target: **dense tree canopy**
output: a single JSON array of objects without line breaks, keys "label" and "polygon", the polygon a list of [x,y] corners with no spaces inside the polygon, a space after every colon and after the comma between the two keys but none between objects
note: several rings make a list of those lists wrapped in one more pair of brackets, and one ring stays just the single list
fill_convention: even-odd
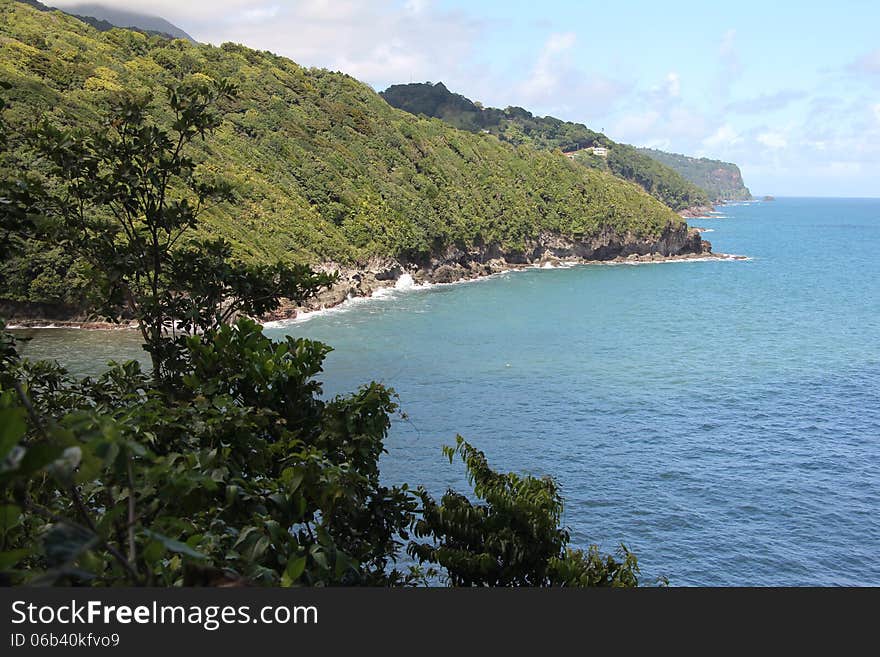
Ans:
[{"label": "dense tree canopy", "polygon": [[[585,125],[561,120],[552,116],[538,117],[521,107],[508,107],[504,110],[483,107],[460,95],[451,92],[440,82],[392,85],[381,94],[393,106],[415,114],[438,118],[460,129],[491,134],[508,143],[546,150],[559,149],[566,153],[578,152],[577,161],[591,168],[609,172],[622,179],[636,183],[655,198],[674,210],[708,204],[709,198],[704,189],[688,181],[672,168],[642,153],[633,146],[614,142],[603,134],[589,129]],[[609,149],[609,157],[595,157],[583,149],[597,146]]]},{"label": "dense tree canopy", "polygon": [[735,164],[704,158],[698,158],[651,149],[644,148],[637,151],[642,155],[649,157],[659,163],[676,171],[685,179],[707,191],[711,199],[716,202],[740,200],[748,200],[752,198],[750,191],[744,184],[739,167]]},{"label": "dense tree canopy", "polygon": [[[36,119],[45,115],[60,129],[95,130],[122,90],[133,97],[156,96],[170,83],[211,84],[224,79],[237,88],[211,140],[195,142],[190,152],[194,176],[201,180],[224,179],[236,204],[217,204],[204,209],[201,227],[187,232],[186,240],[222,236],[240,261],[258,264],[331,261],[351,263],[382,255],[415,262],[452,245],[498,244],[511,251],[545,230],[572,236],[592,236],[604,229],[653,237],[679,218],[637,186],[603,171],[587,169],[556,153],[506,143],[489,135],[473,134],[391,108],[378,94],[345,74],[301,67],[285,58],[228,43],[216,48],[117,28],[102,32],[59,12],[41,12],[12,0],[0,0],[0,78],[9,84],[3,116],[9,127],[10,146],[0,159],[0,171],[30,171],[37,178],[51,173],[27,139]],[[0,262],[0,299],[82,304],[84,292],[82,266],[54,242],[35,235],[27,238],[17,257]],[[170,107],[155,103],[146,108],[148,123],[166,131],[173,129],[174,113]]]},{"label": "dense tree canopy", "polygon": [[[41,215],[50,223],[49,233],[89,261],[83,273],[105,315],[116,321],[128,312],[139,318],[153,367],[146,373],[136,361],[113,365],[98,378],[73,379],[57,363],[24,361],[0,319],[0,583],[95,585],[405,585],[439,581],[459,585],[637,585],[636,558],[624,551],[623,561],[568,549],[569,532],[560,526],[562,501],[552,480],[494,473],[481,453],[462,441],[458,445],[483,506],[451,491],[437,504],[426,491],[381,482],[379,460],[396,406],[393,390],[369,382],[353,394],[325,399],[317,377],[329,346],[291,337],[273,343],[253,320],[243,317],[232,323],[232,311],[257,312],[274,307],[281,295],[305,298],[330,281],[300,264],[247,265],[235,260],[226,242],[179,241],[181,234],[201,228],[200,206],[210,198],[225,203],[234,214],[223,179],[201,180],[191,156],[203,136],[210,141],[221,125],[217,102],[235,97],[228,83],[191,80],[169,86],[166,101],[154,103],[175,117],[166,130],[147,117],[149,97],[109,105],[100,131],[65,130],[47,120],[30,137],[46,162],[39,186],[24,182],[31,172],[4,171],[3,189],[29,188],[25,206],[12,195],[2,198],[9,216]],[[427,567],[402,562],[406,550]]]}]

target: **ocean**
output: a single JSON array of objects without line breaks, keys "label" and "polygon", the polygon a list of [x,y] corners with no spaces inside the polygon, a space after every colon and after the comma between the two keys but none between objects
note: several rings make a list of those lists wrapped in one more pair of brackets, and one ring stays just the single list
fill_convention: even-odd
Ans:
[{"label": "ocean", "polygon": [[[711,218],[691,220],[719,252],[749,256],[747,260],[531,269],[461,284],[395,290],[267,331],[272,335],[294,334],[322,340],[333,346],[323,377],[326,395],[342,394],[374,379],[395,388],[405,417],[395,419],[381,471],[386,482],[420,484],[439,495],[448,487],[467,490],[462,464],[445,461],[440,449],[460,435],[485,452],[495,469],[556,477],[566,501],[564,519],[576,547],[595,543],[608,552],[622,542],[638,556],[645,584],[665,575],[672,585],[880,585],[880,199],[778,199],[772,202],[727,205]],[[140,338],[133,333],[44,330],[22,349],[27,356],[55,357],[78,373],[96,372],[107,359],[136,356]]]}]

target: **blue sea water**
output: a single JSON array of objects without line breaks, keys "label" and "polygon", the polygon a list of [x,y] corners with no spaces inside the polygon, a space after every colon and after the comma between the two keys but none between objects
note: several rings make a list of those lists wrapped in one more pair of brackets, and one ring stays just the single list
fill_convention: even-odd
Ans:
[{"label": "blue sea water", "polygon": [[[774,202],[724,206],[720,215],[690,222],[707,228],[715,251],[747,255],[750,260],[533,269],[466,284],[397,291],[383,298],[362,301],[268,333],[305,335],[334,345],[323,377],[327,394],[345,393],[374,378],[395,388],[408,419],[396,419],[381,466],[386,481],[423,484],[438,495],[450,486],[466,490],[462,465],[444,460],[439,449],[460,434],[485,452],[496,469],[556,476],[566,500],[565,519],[577,547],[594,543],[611,552],[622,541],[639,556],[644,582],[665,575],[673,585],[880,585],[880,199],[779,199]],[[24,351],[57,358],[82,371],[137,346],[130,333],[40,332]]]}]

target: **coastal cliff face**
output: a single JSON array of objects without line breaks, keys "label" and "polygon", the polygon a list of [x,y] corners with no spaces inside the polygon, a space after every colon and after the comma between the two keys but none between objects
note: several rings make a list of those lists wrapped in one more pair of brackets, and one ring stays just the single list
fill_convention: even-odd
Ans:
[{"label": "coastal cliff face", "polygon": [[705,217],[715,210],[715,206],[709,205],[702,206],[694,206],[681,211],[677,214],[683,218],[688,219]]},{"label": "coastal cliff face", "polygon": [[[263,321],[274,321],[295,318],[298,314],[338,305],[351,298],[370,296],[378,290],[396,286],[403,276],[408,276],[413,284],[445,284],[479,278],[511,270],[543,265],[660,262],[664,261],[726,256],[713,254],[711,243],[701,238],[699,229],[689,227],[683,222],[670,224],[654,239],[619,233],[608,227],[592,238],[576,239],[546,232],[526,242],[526,249],[505,251],[496,245],[467,249],[450,247],[441,253],[425,260],[409,262],[386,258],[375,258],[352,266],[329,262],[322,264],[315,269],[339,274],[337,283],[302,306],[284,302],[276,311],[259,319]],[[36,304],[2,302],[0,312],[9,317],[11,325],[19,327],[50,325],[103,329],[119,326],[94,321],[86,311]]]},{"label": "coastal cliff face", "polygon": [[581,264],[619,262],[659,262],[671,260],[713,257],[711,243],[702,239],[699,231],[682,222],[668,225],[656,239],[638,237],[630,234],[622,235],[611,229],[605,229],[596,236],[579,240],[545,232],[528,242],[523,251],[504,251],[496,245],[469,249],[452,247],[429,259],[417,262],[403,262],[391,259],[374,259],[355,267],[347,267],[325,262],[319,269],[336,272],[340,275],[337,283],[304,306],[285,305],[262,319],[269,321],[293,318],[299,313],[335,306],[350,298],[368,296],[380,289],[394,286],[403,275],[409,275],[415,284],[442,284],[474,279],[513,269],[567,263]]},{"label": "coastal cliff face", "polygon": [[641,148],[639,152],[672,169],[679,173],[682,177],[706,191],[714,202],[751,200],[752,196],[749,189],[745,186],[740,169],[736,164],[703,158],[696,158],[675,153],[669,153],[655,149]]}]

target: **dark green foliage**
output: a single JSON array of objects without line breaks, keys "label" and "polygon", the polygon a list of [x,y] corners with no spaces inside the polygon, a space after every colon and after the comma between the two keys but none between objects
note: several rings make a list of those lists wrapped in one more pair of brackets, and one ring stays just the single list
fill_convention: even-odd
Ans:
[{"label": "dark green foliage", "polygon": [[451,463],[456,453],[463,459],[475,495],[485,503],[476,504],[462,494],[449,490],[438,503],[424,490],[419,491],[423,506],[422,517],[415,524],[414,535],[431,542],[411,542],[410,553],[420,561],[442,566],[453,586],[636,586],[639,571],[636,558],[621,545],[623,560],[619,561],[610,556],[601,556],[595,546],[585,552],[568,548],[569,532],[560,526],[564,502],[553,479],[498,473],[491,469],[484,454],[458,436],[456,448],[448,447],[444,450]]},{"label": "dark green foliage", "polygon": [[[590,168],[610,172],[622,179],[636,183],[655,198],[674,210],[680,210],[709,203],[706,193],[664,164],[659,164],[630,145],[617,143],[581,124],[563,121],[553,117],[536,117],[521,107],[509,107],[503,110],[483,107],[458,94],[451,92],[440,82],[393,85],[380,94],[392,106],[414,114],[438,118],[460,129],[491,134],[508,143],[548,150],[560,149],[565,153],[578,152],[575,159]],[[609,148],[608,158],[591,155],[586,149],[595,146]]]},{"label": "dark green foliage", "polygon": [[[414,496],[406,486],[386,486],[380,482],[378,464],[395,405],[392,391],[374,382],[347,396],[321,401],[321,386],[314,379],[329,348],[319,343],[290,337],[278,344],[268,339],[254,322],[244,320],[186,339],[173,386],[154,386],[135,361],[114,366],[97,379],[73,380],[55,364],[19,360],[12,337],[0,330],[0,576],[10,583],[97,585],[414,585],[439,576],[451,585],[531,586],[636,586],[638,573],[636,558],[623,548],[621,562],[591,547],[585,552],[568,548],[569,532],[559,526],[563,503],[552,480],[492,472],[484,455],[459,439],[458,451],[468,467],[475,494],[487,504],[476,504],[450,490],[438,504],[422,489]],[[395,567],[400,553],[409,540],[409,553],[432,568]]]},{"label": "dark green foliage", "polygon": [[657,199],[675,210],[681,210],[692,207],[709,204],[709,196],[701,189],[696,189],[694,184],[688,181],[665,165],[643,154],[639,149],[625,144],[618,144],[609,150],[607,157],[607,166],[614,174],[637,183]]},{"label": "dark green foliage", "polygon": [[113,322],[125,317],[137,319],[157,379],[163,377],[181,344],[174,334],[189,335],[219,327],[238,312],[256,317],[278,306],[281,297],[302,301],[333,278],[316,275],[303,266],[248,264],[232,260],[232,247],[222,239],[182,242],[182,238],[197,226],[199,216],[207,205],[228,202],[234,198],[227,183],[218,177],[198,176],[188,148],[194,140],[214,133],[221,123],[217,103],[235,96],[235,88],[223,81],[213,83],[193,82],[168,88],[168,103],[173,119],[167,131],[148,119],[149,98],[124,97],[111,107],[103,131],[61,130],[44,119],[33,132],[30,140],[46,165],[43,169],[52,189],[37,204],[54,227],[54,240],[90,264],[86,273],[96,311]]},{"label": "dark green foliage", "polygon": [[389,567],[417,506],[404,487],[381,486],[377,464],[394,405],[391,391],[373,383],[350,396],[320,402],[320,385],[313,381],[329,348],[318,343],[290,338],[279,344],[263,336],[259,326],[243,319],[206,336],[187,338],[180,385],[172,394],[153,387],[135,362],[114,367],[96,380],[72,381],[56,366],[10,361],[0,382],[0,457],[0,486],[6,490],[5,508],[16,517],[15,526],[6,531],[0,566],[20,582],[170,585],[246,581],[267,584],[397,583],[404,576]]},{"label": "dark green foliage", "polygon": [[[16,251],[24,248],[30,238],[36,235],[36,226],[32,213],[33,200],[31,191],[32,181],[25,176],[13,175],[14,158],[9,155],[14,143],[9,134],[9,130],[2,113],[7,103],[0,96],[0,152],[6,156],[0,158],[0,272],[6,277],[10,274],[3,271],[6,260]],[[0,79],[0,92],[5,93],[11,88],[11,84]],[[24,286],[30,285],[32,277],[22,282]]]},{"label": "dark green foliage", "polygon": [[655,160],[665,166],[672,168],[687,180],[705,190],[713,202],[744,200],[748,200],[752,198],[750,191],[745,187],[739,167],[734,164],[706,158],[697,158],[651,149],[639,149],[640,153]]},{"label": "dark green foliage", "polygon": [[[101,131],[63,130],[43,120],[32,137],[42,158],[45,187],[33,188],[28,204],[51,222],[55,240],[87,258],[86,280],[98,291],[106,318],[118,322],[127,312],[138,318],[154,368],[148,375],[136,361],[113,365],[100,377],[74,380],[57,363],[23,361],[0,319],[0,580],[6,583],[93,585],[244,585],[416,584],[436,575],[435,570],[399,570],[395,563],[412,527],[443,545],[459,544],[459,528],[441,525],[444,514],[424,491],[414,496],[406,486],[385,486],[378,465],[395,406],[393,391],[373,382],[351,395],[325,400],[316,377],[330,348],[320,343],[291,337],[273,343],[250,318],[228,324],[234,313],[260,314],[277,306],[281,294],[304,299],[331,280],[304,266],[249,264],[231,259],[232,249],[223,239],[179,241],[186,232],[198,230],[201,207],[210,200],[230,201],[221,177],[200,178],[189,152],[197,136],[208,137],[220,126],[219,101],[233,92],[226,83],[190,83],[170,87],[171,128],[165,130],[147,117],[147,100],[129,97],[109,107]],[[470,543],[462,546],[461,564],[412,549],[419,557],[447,569],[449,582],[465,584],[635,584],[635,563],[564,551],[569,534],[558,527],[561,500],[551,482],[492,473],[482,456],[465,446],[476,492],[491,501],[480,539],[500,561],[500,572],[483,581],[468,572]],[[16,201],[8,196],[7,205],[17,213]]]},{"label": "dark green foliage", "polygon": [[614,143],[603,134],[592,131],[585,126],[550,117],[536,117],[521,107],[509,107],[503,110],[494,108],[484,108],[461,95],[450,92],[441,81],[435,84],[428,83],[394,84],[380,94],[392,106],[417,115],[438,118],[458,128],[470,131],[485,131],[515,145],[527,144],[537,148],[551,150],[558,148],[565,152],[574,151],[591,146],[609,146]]},{"label": "dark green foliage", "polygon": [[[183,239],[223,237],[239,260],[256,264],[334,261],[354,264],[379,255],[417,262],[452,245],[497,244],[508,250],[523,249],[527,240],[547,231],[573,236],[593,236],[604,229],[654,237],[679,218],[638,188],[602,171],[580,167],[555,153],[520,147],[395,110],[368,87],[343,74],[301,67],[287,59],[229,43],[218,47],[169,40],[120,29],[100,32],[60,12],[39,12],[15,1],[0,0],[0,77],[10,84],[4,116],[10,128],[11,147],[0,158],[0,170],[30,171],[39,182],[46,166],[24,142],[36,119],[44,117],[64,132],[74,127],[100,133],[102,117],[123,91],[133,98],[161,97],[167,85],[209,86],[226,79],[239,89],[235,98],[222,100],[225,112],[210,141],[193,140],[189,153],[198,180],[226,179],[236,199],[235,207],[222,203],[205,208],[200,227]],[[145,124],[172,133],[175,116],[166,103],[149,104]],[[0,279],[0,298],[20,297],[25,291],[31,301],[47,301],[25,281],[17,282],[12,290]],[[54,271],[53,281],[70,280],[65,271]],[[183,194],[185,181],[173,181],[173,192]],[[18,272],[32,269],[15,265]]]},{"label": "dark green foliage", "polygon": [[378,461],[395,407],[392,391],[373,383],[350,396],[324,401],[315,377],[329,348],[319,343],[291,338],[279,344],[264,336],[261,327],[246,318],[227,324],[235,313],[259,314],[277,307],[281,295],[303,300],[332,279],[305,266],[246,264],[231,259],[231,247],[222,240],[197,240],[181,245],[181,235],[198,227],[200,209],[208,200],[229,201],[221,180],[199,180],[187,150],[193,139],[210,135],[218,126],[217,100],[233,94],[228,84],[172,86],[167,97],[174,119],[169,132],[146,119],[147,100],[127,98],[109,110],[101,132],[67,131],[42,121],[32,139],[45,161],[46,187],[33,203],[53,223],[55,239],[87,258],[89,285],[99,290],[103,313],[113,322],[130,313],[138,319],[154,366],[150,377],[134,361],[114,366],[97,379],[73,380],[55,363],[22,361],[0,321],[0,491],[4,503],[0,509],[0,570],[15,582],[113,585],[245,582],[272,584],[387,584],[405,581],[405,576],[391,567],[418,504],[405,487],[386,487],[379,482]]}]

